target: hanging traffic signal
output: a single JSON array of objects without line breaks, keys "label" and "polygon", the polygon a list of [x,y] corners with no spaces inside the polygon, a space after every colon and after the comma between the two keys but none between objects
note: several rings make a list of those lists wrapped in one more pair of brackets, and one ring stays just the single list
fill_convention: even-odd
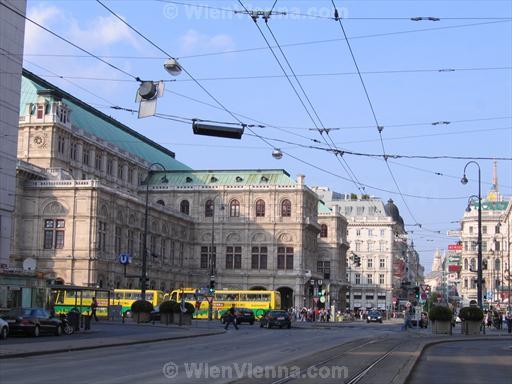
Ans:
[{"label": "hanging traffic signal", "polygon": [[418,299],[420,298],[420,287],[416,287],[414,288],[415,294],[415,298]]}]

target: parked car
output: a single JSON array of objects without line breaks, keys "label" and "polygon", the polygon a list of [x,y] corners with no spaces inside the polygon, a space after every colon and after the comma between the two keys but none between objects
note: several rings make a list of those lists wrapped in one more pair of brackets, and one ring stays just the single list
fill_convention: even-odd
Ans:
[{"label": "parked car", "polygon": [[[255,321],[255,317],[254,313],[251,309],[245,308],[235,308],[235,320],[236,324],[240,324],[245,322],[251,324],[249,325],[253,325]],[[227,316],[231,315],[230,314],[229,310],[225,312],[224,312],[221,317],[221,322],[224,324],[226,321]]]},{"label": "parked car", "polygon": [[277,326],[280,328],[286,327],[291,329],[291,321],[290,316],[288,312],[284,310],[268,310],[260,320],[260,327],[265,327],[269,329],[273,326]]},{"label": "parked car", "polygon": [[31,335],[36,337],[43,333],[50,333],[60,337],[63,331],[62,323],[60,319],[51,316],[49,312],[42,308],[21,308],[19,309],[14,309],[7,313],[3,318],[9,325],[10,332],[15,333],[19,332]]},{"label": "parked car", "polygon": [[4,320],[0,318],[0,339],[6,339],[8,335],[9,331],[9,324]]},{"label": "parked car", "polygon": [[380,311],[374,310],[372,310],[368,312],[367,319],[367,323],[373,322],[377,322],[382,323],[382,315]]}]

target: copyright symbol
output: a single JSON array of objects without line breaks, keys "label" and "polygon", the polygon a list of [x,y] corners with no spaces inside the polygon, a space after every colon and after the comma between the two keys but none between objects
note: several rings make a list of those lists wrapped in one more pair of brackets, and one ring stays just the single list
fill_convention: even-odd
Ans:
[{"label": "copyright symbol", "polygon": [[178,9],[176,5],[172,4],[166,4],[164,7],[163,12],[165,17],[169,19],[173,19],[177,17],[178,15]]},{"label": "copyright symbol", "polygon": [[163,375],[167,378],[172,379],[177,377],[178,375],[178,366],[173,362],[169,362],[165,364],[164,365],[162,369]]}]

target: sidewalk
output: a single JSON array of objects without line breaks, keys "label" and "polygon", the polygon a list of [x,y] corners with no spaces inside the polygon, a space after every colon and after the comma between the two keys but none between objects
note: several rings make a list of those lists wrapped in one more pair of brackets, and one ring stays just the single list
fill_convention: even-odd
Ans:
[{"label": "sidewalk", "polygon": [[216,335],[224,333],[224,329],[208,329],[171,325],[149,324],[138,324],[128,322],[124,324],[105,321],[93,324],[90,331],[81,331],[69,336],[41,336],[37,338],[20,336],[11,336],[6,340],[0,342],[0,359],[31,356],[110,347],[131,345],[170,340]]}]

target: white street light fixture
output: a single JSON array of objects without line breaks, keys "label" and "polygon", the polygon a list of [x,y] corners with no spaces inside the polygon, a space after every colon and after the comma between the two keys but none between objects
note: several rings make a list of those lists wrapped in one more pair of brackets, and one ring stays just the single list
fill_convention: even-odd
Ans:
[{"label": "white street light fixture", "polygon": [[272,153],[272,155],[275,159],[280,160],[283,156],[283,154],[279,148],[275,148]]},{"label": "white street light fixture", "polygon": [[170,58],[169,57],[164,64],[164,68],[169,74],[173,76],[177,76],[181,74],[182,70],[182,66],[178,63],[176,59]]}]

